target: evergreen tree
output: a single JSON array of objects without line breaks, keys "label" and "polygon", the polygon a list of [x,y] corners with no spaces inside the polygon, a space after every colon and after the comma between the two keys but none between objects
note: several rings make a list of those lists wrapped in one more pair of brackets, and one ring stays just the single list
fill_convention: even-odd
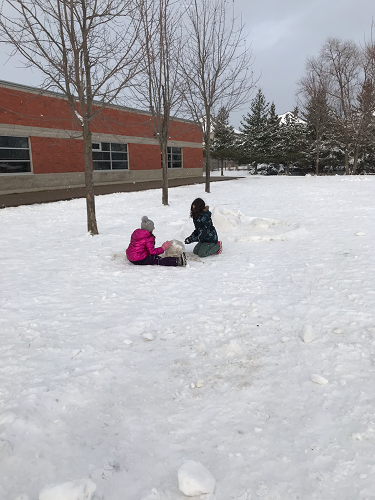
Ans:
[{"label": "evergreen tree", "polygon": [[280,151],[281,163],[286,167],[287,175],[289,175],[291,166],[300,166],[306,164],[306,158],[305,153],[307,149],[307,129],[306,125],[299,117],[298,107],[291,113],[287,113],[283,122],[280,128]]},{"label": "evergreen tree", "polygon": [[225,108],[221,108],[217,116],[214,120],[214,125],[213,130],[214,134],[214,138],[211,145],[211,156],[220,160],[221,162],[221,175],[223,175],[223,166],[224,160],[228,160],[233,159],[235,142],[235,135],[234,128],[229,125],[229,113]]},{"label": "evergreen tree", "polygon": [[242,158],[248,163],[255,165],[255,173],[257,173],[257,168],[258,164],[269,162],[269,140],[268,121],[270,106],[266,101],[260,88],[255,98],[251,101],[250,108],[250,112],[242,118],[240,130],[241,134],[241,139]]},{"label": "evergreen tree", "polygon": [[280,128],[280,117],[276,114],[275,105],[272,101],[270,108],[267,122],[268,136],[268,163],[278,164],[282,162],[282,158],[280,150],[281,137]]}]

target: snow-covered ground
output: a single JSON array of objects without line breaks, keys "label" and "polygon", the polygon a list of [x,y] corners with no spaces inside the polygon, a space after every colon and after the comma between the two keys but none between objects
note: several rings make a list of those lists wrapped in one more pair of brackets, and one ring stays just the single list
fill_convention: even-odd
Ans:
[{"label": "snow-covered ground", "polygon": [[[201,185],[170,189],[170,207],[162,207],[160,190],[97,197],[97,215],[100,235],[92,238],[86,234],[85,201],[81,200],[0,210],[0,403],[0,500],[37,500],[65,500],[89,499],[102,500],[180,500],[187,498],[178,488],[177,471],[187,459],[202,463],[216,479],[215,493],[202,498],[221,500],[362,500],[375,498],[375,263],[374,259],[375,177],[260,177],[256,176],[212,184],[212,193],[206,196]],[[199,195],[212,207],[224,253],[181,268],[135,267],[125,260],[124,251],[143,214],[154,220],[157,244],[167,239],[187,237],[193,228],[189,213],[191,201]]]}]

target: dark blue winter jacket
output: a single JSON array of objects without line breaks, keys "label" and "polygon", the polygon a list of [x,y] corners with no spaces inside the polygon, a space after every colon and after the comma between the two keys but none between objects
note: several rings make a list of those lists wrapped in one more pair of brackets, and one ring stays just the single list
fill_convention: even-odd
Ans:
[{"label": "dark blue winter jacket", "polygon": [[218,243],[218,236],[215,228],[212,221],[211,217],[211,213],[207,208],[197,219],[193,220],[195,227],[195,229],[191,235],[185,239],[185,243],[188,244],[193,242],[210,243]]}]

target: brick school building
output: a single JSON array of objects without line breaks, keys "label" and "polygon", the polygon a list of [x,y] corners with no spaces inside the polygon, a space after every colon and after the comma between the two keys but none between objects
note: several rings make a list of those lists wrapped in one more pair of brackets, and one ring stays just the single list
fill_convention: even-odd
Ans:
[{"label": "brick school building", "polygon": [[[80,187],[84,187],[84,173],[83,142],[80,136],[80,127],[64,97],[59,94],[0,80],[0,194],[4,194]],[[152,128],[150,112],[112,105],[105,109],[95,117],[91,125],[92,137],[94,181],[95,185],[114,185],[128,183],[160,180],[162,177],[160,149]],[[169,177],[173,179],[203,176],[203,167],[202,135],[199,126],[188,120],[174,118],[171,123],[168,150]]]}]

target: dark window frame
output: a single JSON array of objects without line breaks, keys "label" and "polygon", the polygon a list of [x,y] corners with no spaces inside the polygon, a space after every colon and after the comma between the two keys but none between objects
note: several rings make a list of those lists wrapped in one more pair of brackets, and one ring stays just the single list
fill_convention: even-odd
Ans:
[{"label": "dark window frame", "polygon": [[168,148],[167,146],[168,167],[173,169],[176,168],[183,168],[183,162],[182,147],[170,146]]},{"label": "dark window frame", "polygon": [[[31,154],[30,141],[28,136],[22,136],[0,135],[0,175],[11,175],[28,173],[32,173],[32,167]],[[17,157],[17,151],[20,151],[18,159]],[[17,141],[20,143],[17,145]]]},{"label": "dark window frame", "polygon": [[[93,171],[106,171],[129,170],[128,144],[124,143],[114,143],[93,141],[91,146],[100,146],[98,147],[92,148],[93,158]],[[121,164],[119,168],[115,165]]]}]

